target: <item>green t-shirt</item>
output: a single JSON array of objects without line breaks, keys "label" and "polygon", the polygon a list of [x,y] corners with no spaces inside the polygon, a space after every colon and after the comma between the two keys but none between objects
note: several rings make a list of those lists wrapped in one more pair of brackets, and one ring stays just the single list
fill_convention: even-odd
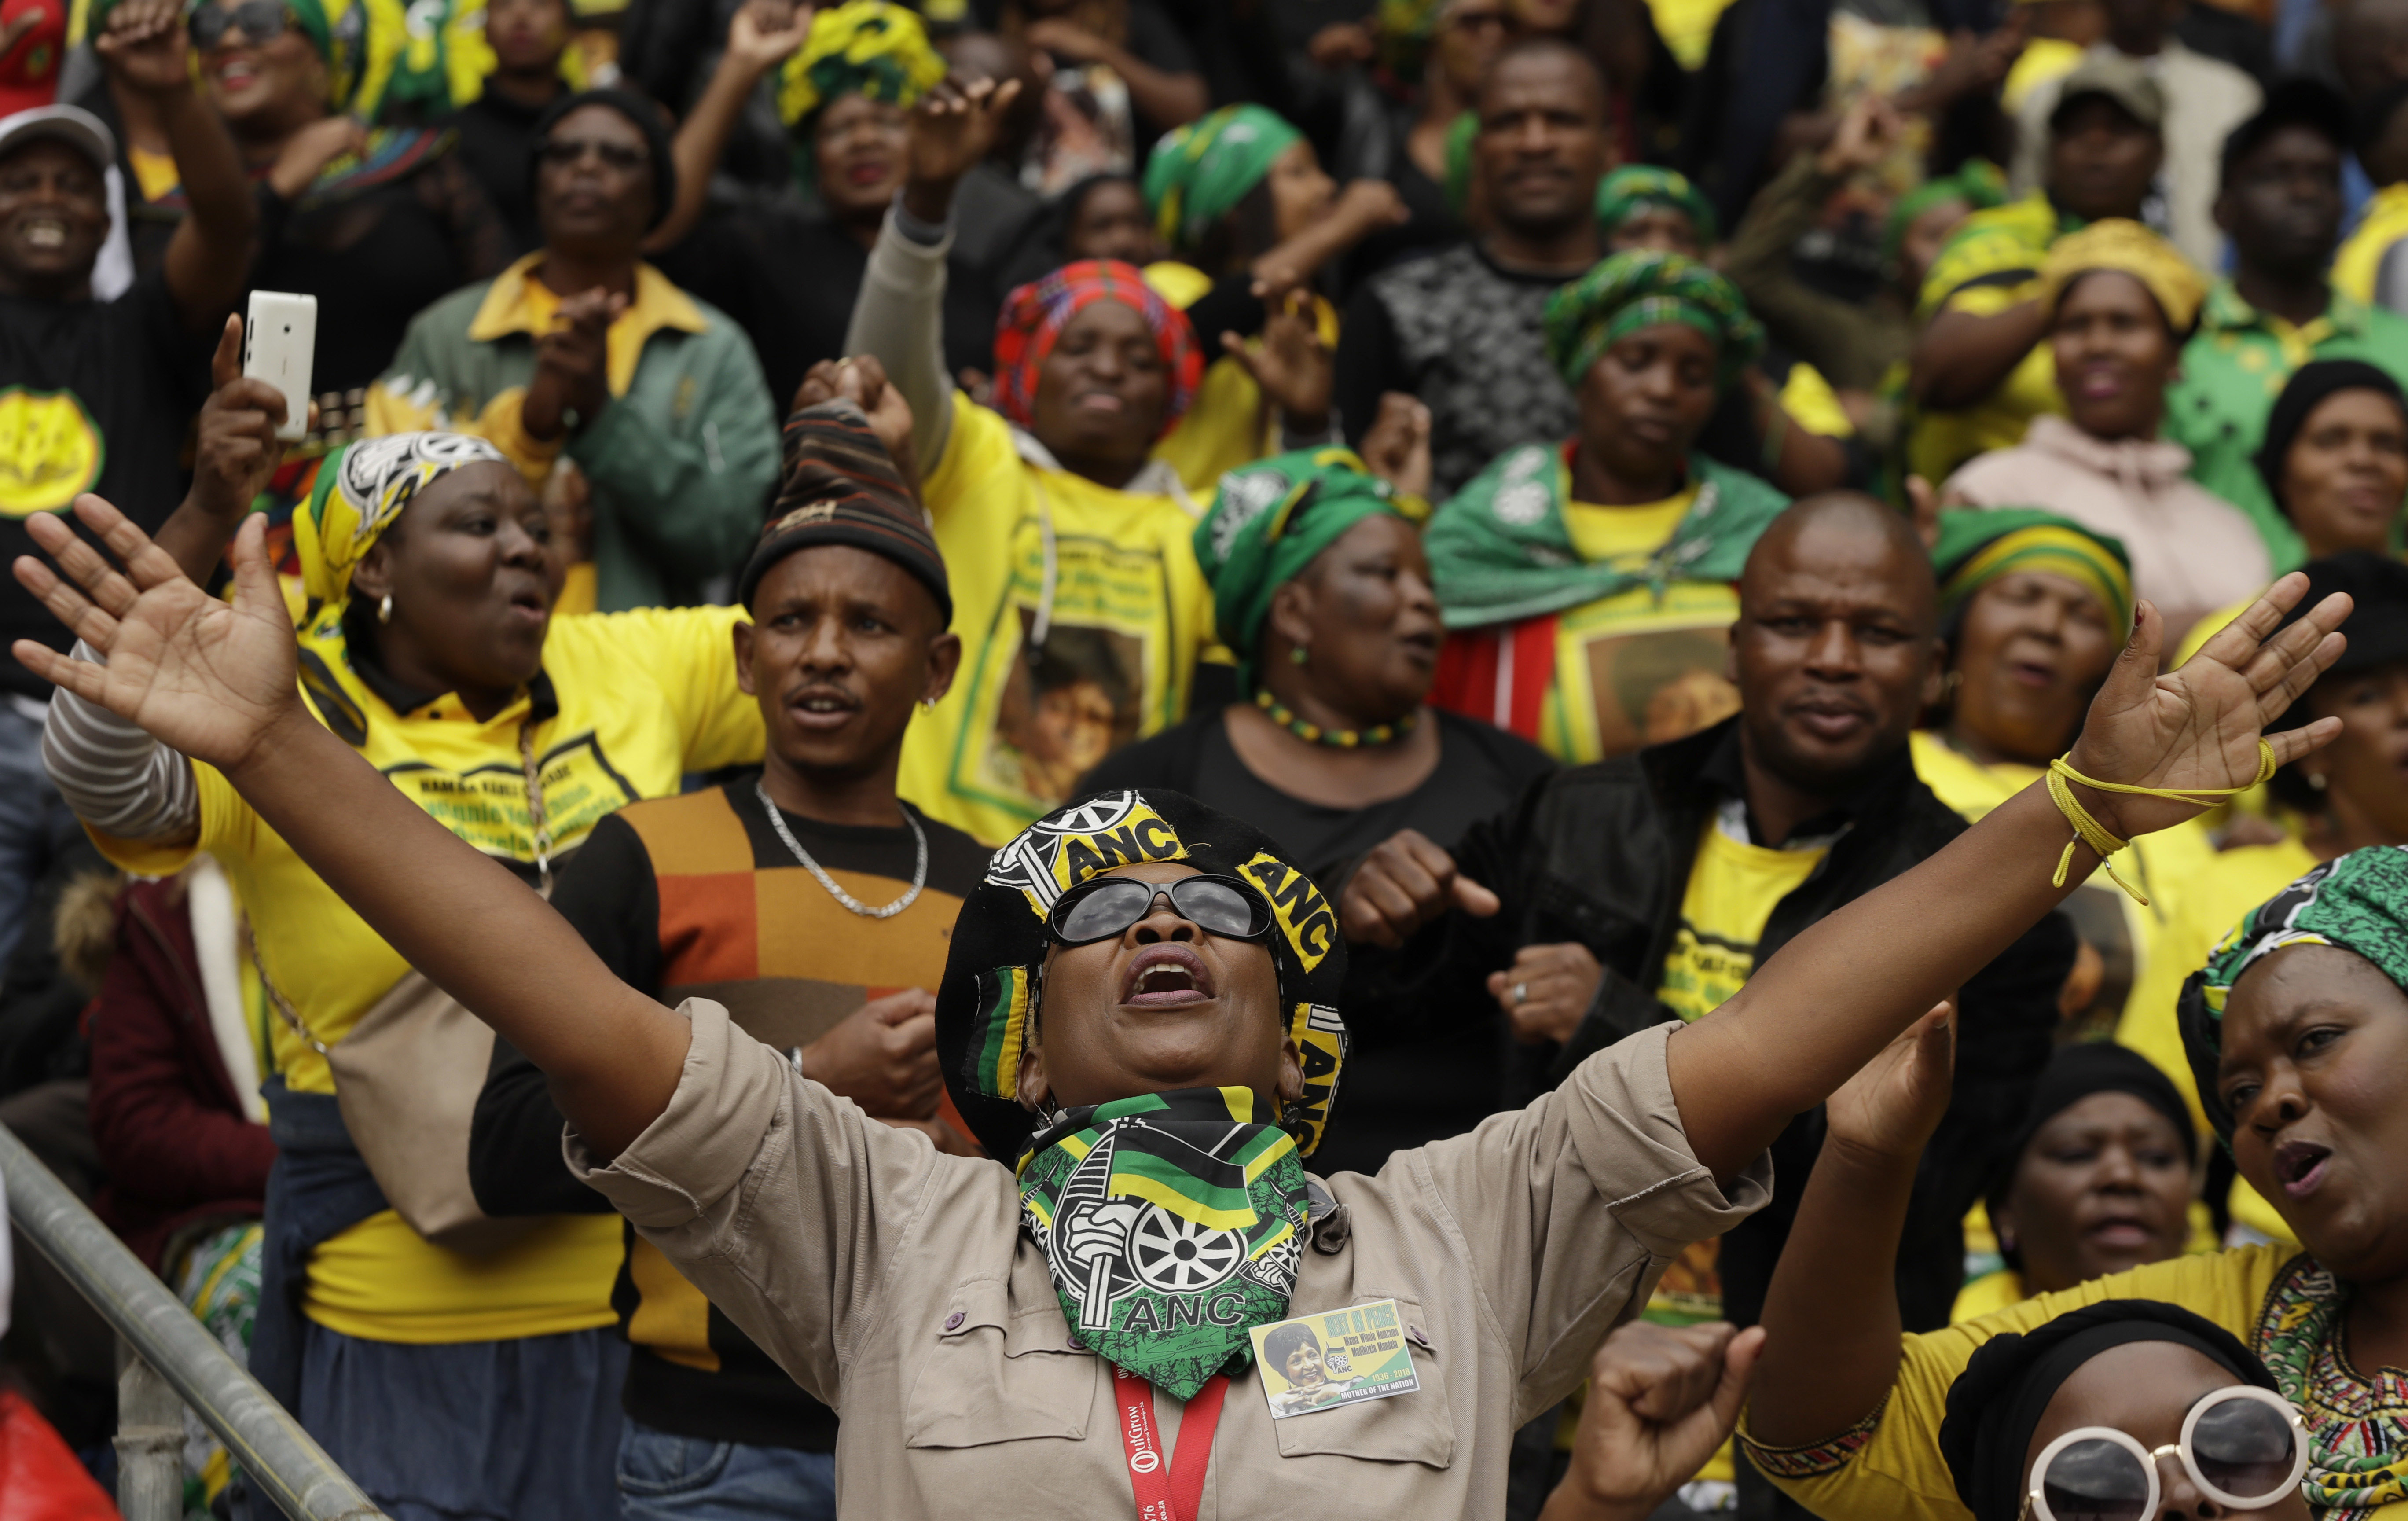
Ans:
[{"label": "green t-shirt", "polygon": [[2273,401],[2294,372],[2313,359],[2356,359],[2373,364],[2408,387],[2408,320],[2334,290],[2326,314],[2301,326],[2253,308],[2227,280],[2214,285],[2202,309],[2198,330],[2183,351],[2181,378],[2168,392],[2164,436],[2192,451],[2192,478],[2207,490],[2239,507],[2262,535],[2278,574],[2298,567],[2305,559],[2304,545],[2272,499],[2254,463]]}]

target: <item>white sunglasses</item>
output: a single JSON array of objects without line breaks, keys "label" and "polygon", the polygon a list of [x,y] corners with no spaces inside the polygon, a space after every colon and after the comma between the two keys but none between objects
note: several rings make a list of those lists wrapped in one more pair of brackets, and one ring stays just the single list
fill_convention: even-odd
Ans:
[{"label": "white sunglasses", "polygon": [[2151,1521],[2163,1498],[2157,1459],[2172,1453],[2199,1492],[2228,1509],[2264,1510],[2298,1489],[2308,1462],[2308,1435],[2292,1403],[2272,1391],[2247,1385],[2219,1389],[2201,1399],[2186,1416],[2179,1442],[2152,1451],[2123,1430],[2103,1427],[2083,1427],[2054,1439],[2035,1461],[2022,1515],[2025,1521]]}]

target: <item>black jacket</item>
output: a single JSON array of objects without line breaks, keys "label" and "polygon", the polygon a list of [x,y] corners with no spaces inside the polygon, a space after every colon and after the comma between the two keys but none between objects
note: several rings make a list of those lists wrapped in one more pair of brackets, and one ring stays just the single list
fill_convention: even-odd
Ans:
[{"label": "black jacket", "polygon": [[[1571,1040],[1531,1066],[1529,1092],[1553,1088],[1588,1054],[1673,1016],[1656,997],[1701,833],[1724,798],[1738,793],[1737,719],[1695,736],[1608,762],[1564,769],[1533,787],[1514,811],[1469,829],[1454,854],[1460,869],[1501,896],[1502,911],[1484,921],[1455,911],[1432,923],[1398,952],[1350,946],[1349,1020],[1428,1024],[1496,1014],[1483,981],[1525,945],[1578,940],[1606,968],[1597,998]],[[1904,1325],[1910,1331],[1944,1327],[1962,1277],[1961,1219],[1990,1180],[2051,1050],[2058,988],[2073,964],[2075,935],[2061,914],[2051,914],[1963,986],[1952,1105],[1922,1158],[1896,1273]],[[1775,906],[1755,953],[1758,967],[1811,924],[1935,854],[1967,826],[1917,779],[1904,749],[1838,811],[1848,825],[1809,879]],[[1725,1237],[1719,1259],[1727,1318],[1753,1325],[1824,1132],[1820,1110],[1795,1119],[1771,1148],[1777,1182],[1774,1202]]]}]

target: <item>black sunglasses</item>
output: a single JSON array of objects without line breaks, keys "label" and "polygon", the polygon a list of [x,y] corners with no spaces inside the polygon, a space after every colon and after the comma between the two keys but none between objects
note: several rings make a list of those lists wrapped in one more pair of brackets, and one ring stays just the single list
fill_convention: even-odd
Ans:
[{"label": "black sunglasses", "polygon": [[538,151],[542,163],[556,167],[567,167],[580,163],[590,151],[609,168],[623,172],[630,172],[644,165],[649,158],[645,151],[624,144],[581,139],[551,138],[539,145]]},{"label": "black sunglasses", "polygon": [[197,50],[205,51],[214,49],[231,29],[238,28],[249,41],[262,45],[281,36],[292,22],[283,0],[243,0],[233,7],[205,7],[194,12],[188,22],[189,36]]},{"label": "black sunglasses", "polygon": [[1056,900],[1046,921],[1050,935],[1064,946],[1079,946],[1118,936],[1151,912],[1157,897],[1168,896],[1175,912],[1210,933],[1226,939],[1258,940],[1267,937],[1273,920],[1271,906],[1259,891],[1237,877],[1225,875],[1197,875],[1162,884],[1124,878],[1099,878],[1073,889]]}]

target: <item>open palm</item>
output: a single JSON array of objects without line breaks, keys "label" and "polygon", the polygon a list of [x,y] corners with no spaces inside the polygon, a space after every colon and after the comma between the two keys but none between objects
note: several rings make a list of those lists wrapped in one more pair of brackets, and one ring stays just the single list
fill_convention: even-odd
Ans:
[{"label": "open palm", "polygon": [[[2157,667],[2165,628],[2154,607],[2143,602],[2136,628],[2094,702],[2070,760],[2076,771],[2100,780],[2182,792],[2212,793],[2244,787],[2258,779],[2260,731],[2281,715],[2339,655],[2345,643],[2336,632],[2352,609],[2347,595],[2336,594],[2276,634],[2276,625],[2306,592],[2308,579],[2296,572],[2281,579],[2178,670],[2161,673]],[[2087,804],[2103,825],[2125,839],[2178,824],[2198,812],[2198,804],[2117,793]],[[2300,758],[2334,737],[2339,721],[2328,720],[2266,736],[2277,766]]]},{"label": "open palm", "polygon": [[280,594],[264,555],[264,518],[247,520],[234,546],[237,599],[231,605],[212,598],[182,575],[173,559],[107,501],[86,494],[73,509],[126,568],[122,572],[54,517],[41,513],[28,519],[28,531],[59,566],[59,572],[28,556],[16,561],[15,575],[68,628],[105,658],[106,666],[76,661],[30,640],[18,640],[13,652],[21,662],[56,685],[125,718],[184,755],[226,768],[248,758],[277,722],[293,716],[298,706],[294,636]]}]

